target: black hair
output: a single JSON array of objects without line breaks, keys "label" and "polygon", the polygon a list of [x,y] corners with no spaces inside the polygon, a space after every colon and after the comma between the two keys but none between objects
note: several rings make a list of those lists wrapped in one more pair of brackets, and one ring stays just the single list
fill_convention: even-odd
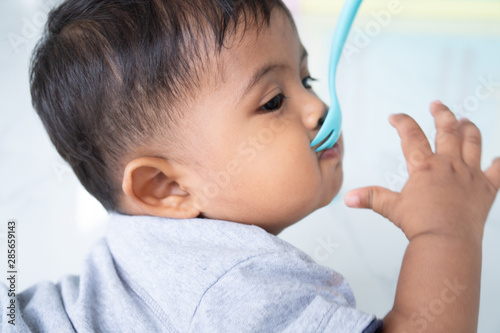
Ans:
[{"label": "black hair", "polygon": [[277,6],[289,14],[281,0],[67,0],[51,11],[42,37],[32,55],[30,74],[32,102],[58,152],[70,165],[83,186],[109,211],[118,211],[121,192],[121,177],[115,170],[120,170],[123,157],[135,148],[150,144],[155,135],[172,131],[179,116],[178,104],[189,95],[190,88],[197,88],[204,56],[210,50],[220,52],[228,35],[236,32],[237,26],[244,22],[244,27],[269,25],[272,10]]}]

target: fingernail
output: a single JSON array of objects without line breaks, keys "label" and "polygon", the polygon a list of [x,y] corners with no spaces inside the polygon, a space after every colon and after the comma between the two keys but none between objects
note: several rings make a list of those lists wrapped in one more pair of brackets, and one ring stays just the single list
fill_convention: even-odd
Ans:
[{"label": "fingernail", "polygon": [[348,206],[353,207],[359,207],[360,203],[360,201],[359,197],[355,195],[347,196],[345,201]]},{"label": "fingernail", "polygon": [[435,103],[443,105],[442,101],[440,100],[435,100]]},{"label": "fingernail", "polygon": [[389,117],[389,121],[391,124],[395,121],[396,117],[396,114],[391,114]]}]

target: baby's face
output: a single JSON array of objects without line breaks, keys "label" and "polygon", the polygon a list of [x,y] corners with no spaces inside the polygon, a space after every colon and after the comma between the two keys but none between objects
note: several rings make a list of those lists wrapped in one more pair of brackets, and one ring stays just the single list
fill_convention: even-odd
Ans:
[{"label": "baby's face", "polygon": [[315,210],[330,203],[339,190],[343,179],[342,162],[342,137],[336,147],[325,154],[317,153],[309,146],[320,127],[319,120],[326,115],[327,107],[315,94],[309,85],[310,75],[307,64],[307,54],[290,19],[279,10],[274,10],[270,27],[264,27],[257,36],[254,30],[246,32],[243,39],[238,37],[233,40],[231,47],[222,51],[220,62],[222,70],[216,84],[203,90],[192,107],[185,115],[185,140],[194,148],[184,154],[190,162],[183,186],[193,195],[203,217],[257,225],[275,234],[306,216]]}]

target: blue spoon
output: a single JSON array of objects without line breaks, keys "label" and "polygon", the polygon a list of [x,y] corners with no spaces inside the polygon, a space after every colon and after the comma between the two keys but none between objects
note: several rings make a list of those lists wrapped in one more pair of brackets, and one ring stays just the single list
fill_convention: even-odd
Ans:
[{"label": "blue spoon", "polygon": [[337,94],[335,81],[337,72],[337,67],[349,32],[362,0],[346,0],[338,21],[332,44],[331,57],[329,67],[329,84],[331,100],[331,105],[324,122],[319,132],[311,144],[312,147],[327,139],[323,144],[316,149],[317,152],[331,148],[336,143],[340,136],[342,121],[342,116]]}]

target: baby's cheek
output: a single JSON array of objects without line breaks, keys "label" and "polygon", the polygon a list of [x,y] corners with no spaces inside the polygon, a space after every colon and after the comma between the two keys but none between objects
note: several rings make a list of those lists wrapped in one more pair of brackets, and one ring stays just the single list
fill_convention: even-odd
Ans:
[{"label": "baby's cheek", "polygon": [[[305,208],[310,206],[313,199],[318,196],[318,191],[320,190],[321,178],[319,175],[318,168],[309,163],[296,163],[288,165],[275,179],[280,179],[279,197],[280,196],[287,199],[285,200],[293,206],[299,206]],[[302,162],[307,161],[307,158],[303,158]]]}]

